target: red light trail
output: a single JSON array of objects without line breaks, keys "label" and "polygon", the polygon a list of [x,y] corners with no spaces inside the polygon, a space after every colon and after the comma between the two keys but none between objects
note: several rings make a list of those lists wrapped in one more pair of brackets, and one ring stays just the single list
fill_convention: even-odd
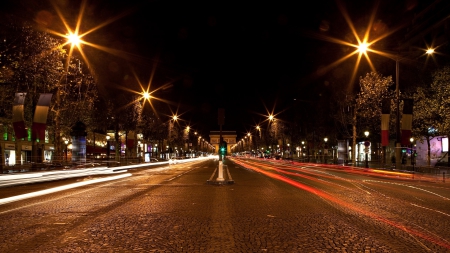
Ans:
[{"label": "red light trail", "polygon": [[[375,220],[391,226],[401,230],[413,236],[416,236],[438,245],[447,249],[450,249],[450,243],[442,238],[436,238],[436,235],[430,235],[396,222],[380,216],[370,211],[361,208],[344,201],[329,194],[319,189],[308,186],[292,179],[279,174],[273,173],[237,159],[232,159],[232,161],[241,166],[255,171],[260,173],[271,178],[276,179],[291,185],[295,187],[306,191],[314,194],[324,199],[332,202],[348,209],[355,212],[362,214]],[[312,177],[284,171],[280,169],[270,168],[278,172],[285,174],[304,177],[313,180],[318,181],[317,179]],[[260,166],[263,164],[259,164]]]}]

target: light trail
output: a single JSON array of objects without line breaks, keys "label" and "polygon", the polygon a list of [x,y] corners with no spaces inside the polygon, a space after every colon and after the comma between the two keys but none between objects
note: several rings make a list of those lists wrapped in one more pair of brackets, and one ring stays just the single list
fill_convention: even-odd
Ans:
[{"label": "light trail", "polygon": [[[412,179],[412,177],[411,173],[399,172],[374,169],[366,168],[362,169],[358,167],[348,166],[337,165],[323,164],[317,164],[303,163],[296,162],[289,164],[291,165],[293,164],[298,166],[311,167],[316,167],[325,168],[329,170],[339,171],[343,171],[355,174],[369,176],[379,176],[383,175],[385,177],[393,178],[397,179],[401,178],[402,179]],[[277,162],[281,165],[283,165],[283,163],[279,162]]]},{"label": "light trail", "polygon": [[[120,179],[133,175],[130,173],[125,173],[129,169],[149,166],[154,165],[169,164],[168,160],[163,162],[159,162],[139,164],[117,167],[108,168],[106,167],[99,167],[88,169],[54,171],[35,173],[26,173],[14,175],[0,175],[0,186],[10,186],[41,182],[49,181],[53,181],[77,177],[81,177],[95,175],[106,175],[124,173],[116,176],[91,180],[67,185],[44,190],[1,199],[0,200],[0,205],[43,195],[87,185],[102,182]],[[201,158],[183,160],[183,163],[189,162],[194,163],[199,163],[206,159],[214,159],[214,157],[199,157]],[[153,172],[157,171],[173,169],[170,165],[165,167],[153,169],[147,169]]]},{"label": "light trail", "polygon": [[6,198],[0,199],[0,205],[1,205],[13,202],[30,198],[44,195],[61,191],[78,187],[87,185],[119,179],[131,176],[133,174],[129,173],[124,173],[126,174],[122,174],[115,176],[103,178],[95,179],[87,181],[79,182],[67,185],[56,187],[49,189],[39,191],[20,195]]},{"label": "light trail", "polygon": [[445,200],[450,200],[450,198],[448,198],[446,197],[431,191],[421,188],[414,186],[397,183],[392,182],[388,182],[373,180],[363,180],[366,182],[373,182],[378,183],[389,184],[406,187],[421,191],[444,199]]},{"label": "light trail", "polygon": [[[355,181],[353,180],[347,179],[333,175],[328,175],[325,173],[315,170],[311,172],[284,164],[279,164],[289,170],[299,171],[303,173],[322,176],[328,178],[333,179],[337,179],[350,182],[354,185]],[[347,173],[351,173],[365,176],[378,175],[378,173],[386,174],[391,175],[406,174],[408,173],[397,172],[393,172],[378,170],[373,170],[369,173],[352,169],[350,170],[346,169],[342,170],[332,168],[332,170],[343,171]],[[425,192],[450,201],[450,198],[449,198],[428,190],[414,186],[398,183],[390,182],[375,180],[363,180],[363,182],[373,182],[377,183],[390,184],[404,187],[408,187],[417,190]],[[291,175],[298,177],[302,177],[310,180],[319,181],[317,178],[312,177],[295,173],[291,173],[284,170],[278,168],[273,165],[265,165],[269,168],[276,171],[284,174]],[[328,184],[332,184],[349,189],[346,187],[339,184],[327,181],[321,180],[321,182],[327,182]],[[362,189],[361,190],[369,194],[371,193],[366,191]],[[259,164],[254,162],[250,164]],[[400,178],[394,177],[398,180]],[[311,173],[313,172],[319,172],[317,173]],[[384,194],[378,193],[384,196]],[[363,186],[367,188],[369,187]]]},{"label": "light trail", "polygon": [[448,216],[450,217],[450,214],[449,213],[445,213],[445,212],[430,208],[429,208],[422,206],[412,203],[410,204],[416,207],[424,209],[438,213],[443,215]]},{"label": "light trail", "polygon": [[421,232],[417,230],[380,216],[370,211],[365,210],[332,196],[329,194],[323,191],[303,184],[299,182],[281,175],[270,172],[240,161],[236,159],[230,159],[241,166],[255,171],[265,175],[269,177],[286,183],[298,188],[314,194],[322,198],[332,202],[348,209],[356,212],[371,218],[375,220],[380,221],[384,223],[407,233],[412,236],[416,236],[435,244],[450,250],[450,243],[444,239],[440,238],[436,238]]},{"label": "light trail", "polygon": [[[350,190],[352,190],[351,189],[343,185],[314,177],[308,175],[318,175],[325,178],[332,179],[338,179],[344,181],[346,181],[352,183],[351,180],[340,178],[335,176],[329,175],[322,173],[312,173],[308,171],[301,169],[293,167],[288,167],[289,170],[298,171],[306,174],[300,174],[291,172],[281,169],[278,168],[273,165],[267,165],[266,164],[267,168],[271,168],[273,170],[283,174],[290,175],[307,179],[313,181],[323,183],[325,183],[329,185],[338,186],[345,189]],[[363,190],[362,191],[367,193],[367,191]],[[258,164],[256,163],[250,163],[253,164]],[[286,167],[288,166],[284,165],[282,165]]]}]

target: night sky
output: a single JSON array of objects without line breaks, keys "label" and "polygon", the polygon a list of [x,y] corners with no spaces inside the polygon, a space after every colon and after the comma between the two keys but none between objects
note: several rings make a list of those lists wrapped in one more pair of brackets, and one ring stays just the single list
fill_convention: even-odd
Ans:
[{"label": "night sky", "polygon": [[[155,106],[170,106],[188,125],[206,130],[218,130],[217,117],[217,108],[224,108],[226,116],[224,130],[235,130],[241,134],[253,129],[270,112],[288,111],[289,106],[295,100],[313,100],[319,97],[324,89],[344,89],[349,81],[356,56],[332,68],[326,68],[355,48],[331,42],[329,37],[356,44],[356,40],[345,18],[345,11],[359,36],[363,36],[375,7],[375,1],[335,1],[331,0],[299,1],[126,1],[93,0],[87,1],[81,24],[81,34],[103,24],[107,24],[85,36],[83,40],[108,48],[109,53],[87,45],[83,46],[103,96],[112,96],[128,93],[120,87],[139,89],[134,74],[145,85],[152,79],[151,90],[165,86],[153,94],[170,102],[168,103],[155,102]],[[64,28],[56,10],[60,11],[70,26],[74,27],[82,1],[69,1],[57,0],[53,2],[24,0],[20,1],[2,1],[3,9],[33,23],[43,18],[46,28],[62,32]],[[419,8],[419,1],[380,1],[375,13],[371,36],[378,35],[393,32],[383,40],[384,45],[391,45],[397,40],[402,27]],[[362,66],[360,71],[368,71]]]}]

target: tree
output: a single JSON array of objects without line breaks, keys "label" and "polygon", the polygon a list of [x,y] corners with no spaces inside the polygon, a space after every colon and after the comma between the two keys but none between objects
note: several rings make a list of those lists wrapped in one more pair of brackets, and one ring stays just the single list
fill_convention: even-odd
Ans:
[{"label": "tree", "polygon": [[[381,124],[380,125],[381,115],[381,104],[384,98],[392,98],[394,93],[388,89],[393,83],[391,76],[385,77],[376,72],[370,72],[364,77],[360,77],[360,91],[356,96],[355,101],[352,121],[353,135],[352,146],[356,147],[357,129],[358,122],[361,127],[370,128],[372,132],[380,132]],[[353,147],[352,152],[352,158],[355,159],[355,151]]]},{"label": "tree", "polygon": [[437,102],[434,96],[432,89],[426,89],[422,87],[418,87],[416,92],[414,95],[414,117],[412,129],[412,135],[419,139],[422,143],[424,137],[427,143],[427,165],[430,166],[430,141],[437,135],[436,126],[438,116],[437,112],[436,103]]},{"label": "tree", "polygon": [[[32,123],[36,104],[40,93],[53,93],[50,112],[47,118],[47,123],[50,140],[53,140],[56,155],[62,157],[62,149],[61,136],[69,137],[71,126],[78,120],[82,120],[89,124],[91,120],[91,113],[94,109],[94,102],[97,97],[97,92],[94,80],[78,59],[72,58],[67,61],[68,57],[65,49],[61,47],[62,41],[47,33],[38,30],[28,24],[18,25],[14,22],[3,23],[1,33],[4,38],[0,45],[2,56],[0,75],[1,82],[12,84],[15,91],[27,92],[24,112],[26,125],[30,130]],[[7,104],[2,104],[2,108],[10,108],[11,102],[1,100]],[[8,120],[8,125],[11,126],[11,120]],[[37,141],[33,139],[33,146]],[[13,96],[12,93],[5,96]],[[69,64],[64,66],[65,61]],[[39,156],[34,156],[35,160]]]},{"label": "tree", "polygon": [[416,138],[425,138],[427,145],[427,165],[430,166],[431,162],[430,145],[430,141],[435,137],[439,135],[449,136],[450,132],[450,116],[448,116],[450,112],[450,66],[446,66],[432,73],[433,81],[429,87],[418,87],[414,95],[414,116],[412,132]]}]

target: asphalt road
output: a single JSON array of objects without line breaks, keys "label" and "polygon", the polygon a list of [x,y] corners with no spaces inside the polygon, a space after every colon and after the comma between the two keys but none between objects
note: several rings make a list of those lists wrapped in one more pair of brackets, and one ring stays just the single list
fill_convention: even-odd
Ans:
[{"label": "asphalt road", "polygon": [[[1,252],[450,252],[450,183],[413,179],[400,173],[383,174],[376,171],[330,166],[323,166],[250,159],[228,159],[224,160],[234,180],[233,185],[213,185],[207,183],[219,161],[211,159],[158,167],[144,168],[127,171],[132,175],[120,179],[82,186],[0,205]],[[98,177],[77,178],[0,189],[0,199],[82,181],[88,181]]]}]

